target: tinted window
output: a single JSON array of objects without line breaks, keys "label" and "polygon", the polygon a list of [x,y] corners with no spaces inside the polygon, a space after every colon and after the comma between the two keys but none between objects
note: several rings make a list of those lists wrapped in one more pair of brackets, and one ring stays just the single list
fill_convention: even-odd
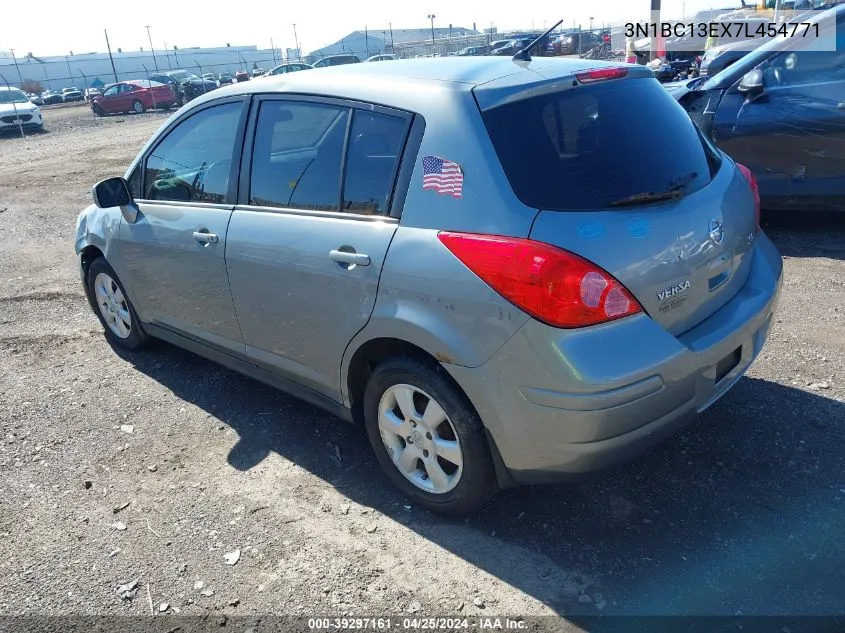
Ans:
[{"label": "tinted window", "polygon": [[338,210],[340,195],[340,175],[343,149],[349,113],[347,108],[321,104],[299,102],[267,101],[261,104],[256,128],[251,170],[250,203],[254,205],[334,211]]},{"label": "tinted window", "polygon": [[373,214],[386,212],[406,134],[406,123],[403,119],[382,114],[357,110],[355,114],[350,134],[344,183],[343,210],[356,213]]},{"label": "tinted window", "polygon": [[103,94],[105,96],[112,96],[117,94],[120,87],[120,85],[115,85],[105,90]]},{"label": "tinted window", "polygon": [[227,103],[203,110],[177,125],[153,151],[147,160],[145,177],[146,199],[156,200],[195,201],[222,203],[226,201],[232,157],[242,108],[241,103]]},{"label": "tinted window", "polygon": [[682,184],[687,194],[709,183],[711,170],[702,140],[689,117],[662,86],[654,79],[617,80],[528,98],[484,111],[483,118],[497,154],[514,191],[523,203],[536,208],[559,210],[606,208],[614,202],[641,193],[660,193]]}]

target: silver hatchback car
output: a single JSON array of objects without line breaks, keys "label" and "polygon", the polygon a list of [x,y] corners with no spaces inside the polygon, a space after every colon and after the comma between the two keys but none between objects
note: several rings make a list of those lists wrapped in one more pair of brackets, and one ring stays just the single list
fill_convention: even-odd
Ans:
[{"label": "silver hatchback car", "polygon": [[578,60],[470,57],[352,65],[234,85],[197,98],[162,125],[122,177],[100,182],[93,190],[95,204],[78,217],[75,246],[87,295],[112,344],[134,350],[153,338],[165,340],[279,388],[365,428],[377,459],[393,483],[420,505],[440,513],[465,514],[480,508],[500,487],[561,480],[623,462],[676,431],[727,392],[745,372],[764,344],[781,288],[782,258],[760,229],[757,187],[753,174],[713,147],[645,67]]}]

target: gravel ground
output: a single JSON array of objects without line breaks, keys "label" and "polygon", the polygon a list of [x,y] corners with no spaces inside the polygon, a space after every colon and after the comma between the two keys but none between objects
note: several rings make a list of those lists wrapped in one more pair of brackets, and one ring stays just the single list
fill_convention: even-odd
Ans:
[{"label": "gravel ground", "polygon": [[[841,219],[771,218],[766,228],[785,256],[785,291],[770,341],[746,378],[693,426],[630,465],[578,485],[518,489],[503,493],[482,513],[466,521],[442,519],[408,505],[377,470],[363,434],[290,397],[165,344],[139,354],[117,353],[108,346],[82,295],[72,245],[74,222],[96,180],[119,173],[167,115],[152,114],[94,119],[85,107],[46,111],[48,132],[23,139],[0,138],[0,506],[0,614],[146,614],[166,603],[166,613],[197,614],[565,614],[569,617],[594,614],[842,614],[845,582],[845,313],[845,230]],[[118,596],[118,586],[137,580],[137,595]]]}]

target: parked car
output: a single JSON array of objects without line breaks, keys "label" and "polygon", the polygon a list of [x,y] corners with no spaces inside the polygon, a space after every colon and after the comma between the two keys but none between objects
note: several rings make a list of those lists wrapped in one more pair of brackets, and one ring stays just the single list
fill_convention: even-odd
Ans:
[{"label": "parked car", "polygon": [[[703,55],[701,64],[699,68],[699,76],[706,77],[717,74],[732,64],[741,59],[752,50],[747,42],[736,42],[716,46],[710,49]],[[763,43],[767,40],[759,39],[759,44]]]},{"label": "parked car", "polygon": [[215,74],[210,72],[206,73],[202,73],[202,79],[206,81],[217,82],[217,78]]},{"label": "parked car", "polygon": [[324,57],[313,64],[313,68],[320,68],[332,66],[345,65],[357,63],[361,63],[361,59],[354,55],[334,55],[332,56]]},{"label": "parked car", "polygon": [[43,105],[50,105],[63,103],[63,98],[61,93],[57,91],[48,90],[43,92],[41,96]]},{"label": "parked car", "polygon": [[168,109],[179,103],[178,95],[170,85],[148,80],[130,80],[109,86],[104,90],[102,95],[95,97],[92,103],[92,109],[95,115],[102,116],[115,113],[132,112],[139,114],[151,109]]},{"label": "parked car", "polygon": [[590,31],[582,31],[580,32],[574,32],[558,36],[553,42],[553,53],[556,55],[574,55],[586,52],[592,48],[602,43],[602,39],[599,33]]},{"label": "parked car", "polygon": [[460,50],[455,53],[455,56],[480,56],[488,54],[488,46],[470,46]]},{"label": "parked car", "polygon": [[269,77],[293,72],[297,72],[314,68],[310,65],[303,62],[294,62],[279,65],[262,75],[264,77]]},{"label": "parked car", "polygon": [[244,70],[238,70],[235,74],[235,82],[237,83],[247,81],[250,79],[250,74]]},{"label": "parked car", "polygon": [[223,72],[218,75],[217,78],[218,85],[221,86],[229,84],[234,83],[234,77],[231,73],[227,72]]},{"label": "parked car", "polygon": [[86,101],[91,101],[98,96],[101,95],[101,91],[97,88],[92,87],[84,89],[84,97]]},{"label": "parked car", "polygon": [[780,38],[772,39],[709,79],[668,85],[670,94],[678,100],[705,134],[721,149],[750,168],[758,180],[763,206],[776,209],[845,211],[845,72],[845,4],[810,18],[810,25],[835,16],[836,22],[836,50],[817,50],[816,38]]},{"label": "parked car", "polygon": [[255,78],[259,77],[265,74],[265,73],[264,69],[258,67],[254,67],[252,71],[252,77]]},{"label": "parked car", "polygon": [[149,75],[149,79],[156,82],[169,85],[177,96],[178,101],[177,105],[181,105],[201,95],[214,90],[218,87],[217,82],[203,79],[195,74],[184,70],[172,70]]},{"label": "parked car", "polygon": [[19,130],[22,126],[25,130],[43,130],[43,120],[39,107],[32,102],[22,90],[12,87],[0,86],[0,132]]},{"label": "parked car", "polygon": [[290,74],[285,82],[252,82],[190,104],[159,129],[121,178],[111,178],[94,186],[94,204],[78,216],[75,246],[85,291],[113,346],[135,350],[155,336],[294,394],[365,428],[378,462],[392,482],[420,506],[438,512],[464,515],[482,506],[499,486],[553,481],[623,462],[681,428],[738,382],[763,346],[779,296],[783,263],[773,243],[760,231],[754,177],[704,139],[688,117],[645,67],[567,59],[539,59],[517,66],[507,57],[396,61]]},{"label": "parked car", "polygon": [[374,55],[366,59],[365,62],[391,61],[395,61],[399,58],[393,54],[377,54],[379,55]]},{"label": "parked car", "polygon": [[30,102],[35,105],[39,106],[43,105],[43,101],[41,95],[33,93],[29,93],[27,96]]},{"label": "parked car", "polygon": [[83,101],[84,99],[82,92],[78,89],[74,87],[70,87],[62,89],[61,94],[63,102],[70,102]]}]

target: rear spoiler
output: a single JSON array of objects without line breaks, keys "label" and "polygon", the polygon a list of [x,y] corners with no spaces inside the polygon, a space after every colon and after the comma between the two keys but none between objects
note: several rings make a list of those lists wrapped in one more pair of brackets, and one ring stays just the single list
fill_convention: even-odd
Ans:
[{"label": "rear spoiler", "polygon": [[583,67],[579,68],[577,63],[560,60],[548,60],[552,63],[534,62],[523,65],[520,71],[477,86],[472,90],[481,112],[534,97],[573,89],[601,81],[640,78],[655,78],[652,70],[644,66],[636,64],[597,64],[593,62],[585,62]]}]

